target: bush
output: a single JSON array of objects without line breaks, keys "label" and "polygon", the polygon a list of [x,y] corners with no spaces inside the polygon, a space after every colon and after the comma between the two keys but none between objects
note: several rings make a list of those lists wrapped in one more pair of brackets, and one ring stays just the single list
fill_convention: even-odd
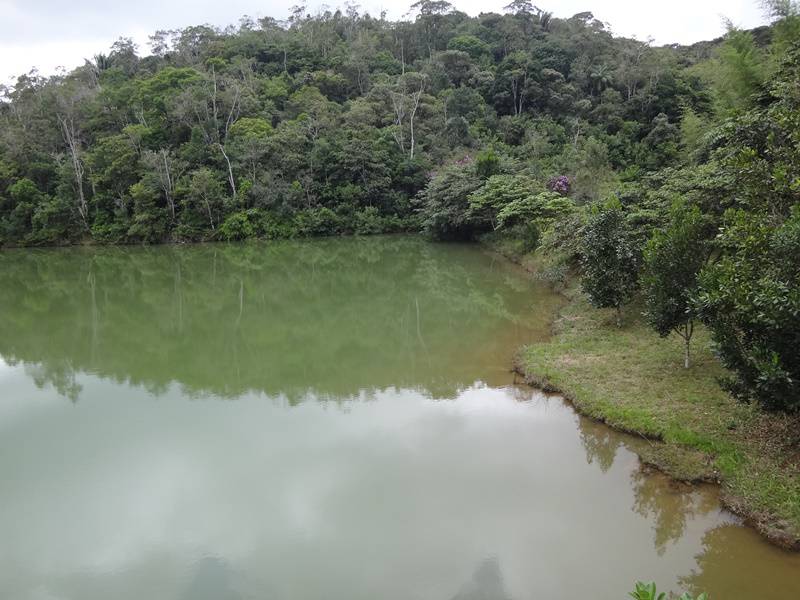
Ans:
[{"label": "bush", "polygon": [[226,218],[219,229],[219,234],[222,239],[229,241],[242,240],[256,237],[257,233],[257,225],[260,215],[257,209],[246,210],[233,213]]},{"label": "bush", "polygon": [[[655,582],[646,583],[640,582],[636,582],[634,591],[628,595],[635,600],[666,600],[666,593],[662,592],[658,594]],[[690,594],[685,593],[677,600],[695,600]],[[704,593],[697,596],[696,600],[708,600],[707,595]]]},{"label": "bush", "polygon": [[740,399],[756,401],[769,410],[800,412],[800,284],[800,208],[795,208],[790,218],[780,225],[774,225],[768,216],[756,221],[753,215],[740,211],[728,216],[729,225],[719,238],[725,255],[701,273],[699,301],[700,317],[712,331],[713,338],[722,361],[735,374],[725,385]]},{"label": "bush", "polygon": [[462,161],[444,168],[433,176],[427,186],[419,193],[420,213],[423,229],[432,237],[439,240],[468,240],[489,229],[487,225],[474,217],[469,209],[469,196],[480,188],[482,181],[476,174],[473,164],[468,161]]},{"label": "bush", "polygon": [[638,286],[639,251],[627,226],[622,209],[618,204],[610,204],[595,212],[590,218],[584,229],[582,249],[582,287],[593,306],[600,308],[614,308],[617,312],[617,324],[621,325],[621,307],[631,299]]},{"label": "bush", "polygon": [[387,224],[377,208],[369,206],[354,213],[353,218],[353,228],[355,233],[363,235],[385,233]]},{"label": "bush", "polygon": [[343,224],[341,218],[332,210],[326,207],[315,207],[315,208],[298,211],[294,217],[294,225],[299,236],[330,236],[342,233],[343,229]]}]

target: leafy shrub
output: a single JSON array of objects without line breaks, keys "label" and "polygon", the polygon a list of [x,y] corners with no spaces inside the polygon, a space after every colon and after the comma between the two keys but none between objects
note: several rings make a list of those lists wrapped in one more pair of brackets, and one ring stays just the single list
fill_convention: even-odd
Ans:
[{"label": "leafy shrub", "polygon": [[240,211],[230,214],[219,228],[219,234],[221,238],[228,241],[241,240],[256,237],[260,211],[255,209],[244,211]]},{"label": "leafy shrub", "polygon": [[630,300],[638,287],[639,251],[627,226],[622,208],[618,205],[611,204],[604,207],[591,216],[583,232],[582,257],[582,287],[592,305],[601,308],[615,308],[617,312],[617,321],[619,326],[621,317],[621,307]]},{"label": "leafy shrub", "polygon": [[446,167],[434,175],[418,197],[420,205],[419,210],[423,228],[433,238],[441,240],[467,240],[488,229],[487,225],[473,216],[469,209],[469,196],[481,187],[481,181],[475,171],[474,165],[470,162],[461,162]]},{"label": "leafy shrub", "polygon": [[282,218],[270,212],[263,212],[257,225],[259,234],[268,239],[288,239],[293,238],[299,235],[296,225],[291,219],[286,218]]},{"label": "leafy shrub", "polygon": [[733,371],[734,377],[726,382],[727,387],[741,399],[758,401],[765,409],[800,412],[800,353],[797,348],[800,337],[800,208],[795,208],[790,218],[776,227],[767,216],[758,221],[750,214],[739,211],[728,216],[728,226],[719,239],[724,255],[700,275],[699,305],[701,318],[711,330],[719,354],[725,366]]},{"label": "leafy shrub", "polygon": [[317,207],[296,212],[294,219],[294,226],[299,236],[328,236],[340,234],[343,230],[343,224],[340,217],[332,210],[326,207]]},{"label": "leafy shrub", "polygon": [[74,214],[70,206],[60,198],[56,197],[40,205],[35,209],[32,219],[32,233],[29,239],[33,244],[53,244],[70,239],[75,235],[70,232],[75,231]]},{"label": "leafy shrub", "polygon": [[377,234],[385,232],[388,224],[384,219],[377,208],[371,206],[355,212],[353,216],[354,230],[355,233],[364,235],[371,234]]},{"label": "leafy shrub", "polygon": [[[636,582],[634,591],[628,595],[635,600],[666,600],[666,593],[662,592],[658,593],[654,582],[646,583],[640,582]],[[678,600],[708,600],[707,594],[703,593],[694,598],[688,593],[684,593]]]}]

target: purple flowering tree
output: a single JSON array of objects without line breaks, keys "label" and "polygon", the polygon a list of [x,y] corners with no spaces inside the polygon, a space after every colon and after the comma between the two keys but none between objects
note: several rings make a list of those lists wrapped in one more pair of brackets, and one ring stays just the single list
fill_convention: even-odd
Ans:
[{"label": "purple flowering tree", "polygon": [[567,176],[561,175],[563,176],[557,176],[550,179],[547,185],[548,189],[563,196],[567,196],[570,192],[570,181]]}]

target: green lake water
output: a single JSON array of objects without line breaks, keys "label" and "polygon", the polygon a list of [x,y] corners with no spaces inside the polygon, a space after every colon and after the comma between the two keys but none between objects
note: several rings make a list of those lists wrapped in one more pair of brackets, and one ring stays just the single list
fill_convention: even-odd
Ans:
[{"label": "green lake water", "polygon": [[772,548],[720,506],[714,487],[683,487],[639,468],[635,440],[580,417],[559,399],[515,384],[509,368],[516,347],[546,338],[560,298],[476,246],[431,244],[414,237],[391,236],[262,244],[4,251],[0,253],[0,598],[12,600],[240,600],[251,599],[378,600],[536,600],[581,598],[623,600],[636,579],[654,579],[664,589],[711,592],[711,600],[800,599],[800,557]]}]

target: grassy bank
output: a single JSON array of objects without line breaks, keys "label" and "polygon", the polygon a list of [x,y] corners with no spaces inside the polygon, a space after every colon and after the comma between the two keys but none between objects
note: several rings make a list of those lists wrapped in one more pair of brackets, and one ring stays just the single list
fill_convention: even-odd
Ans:
[{"label": "grassy bank", "polygon": [[[693,364],[689,370],[683,368],[682,340],[676,336],[663,339],[649,329],[641,318],[641,306],[627,307],[622,326],[617,328],[613,312],[592,308],[573,280],[564,291],[567,300],[554,323],[553,339],[521,349],[515,367],[529,384],[564,394],[580,412],[617,428],[652,440],[641,459],[684,481],[713,481],[721,483],[724,503],[775,543],[800,551],[800,418],[766,414],[755,408],[738,402],[720,388],[716,379],[726,373],[712,352],[709,334],[701,327],[692,342]],[[512,257],[533,272],[542,267],[535,257],[520,258],[509,248],[491,244],[494,249]]]}]

